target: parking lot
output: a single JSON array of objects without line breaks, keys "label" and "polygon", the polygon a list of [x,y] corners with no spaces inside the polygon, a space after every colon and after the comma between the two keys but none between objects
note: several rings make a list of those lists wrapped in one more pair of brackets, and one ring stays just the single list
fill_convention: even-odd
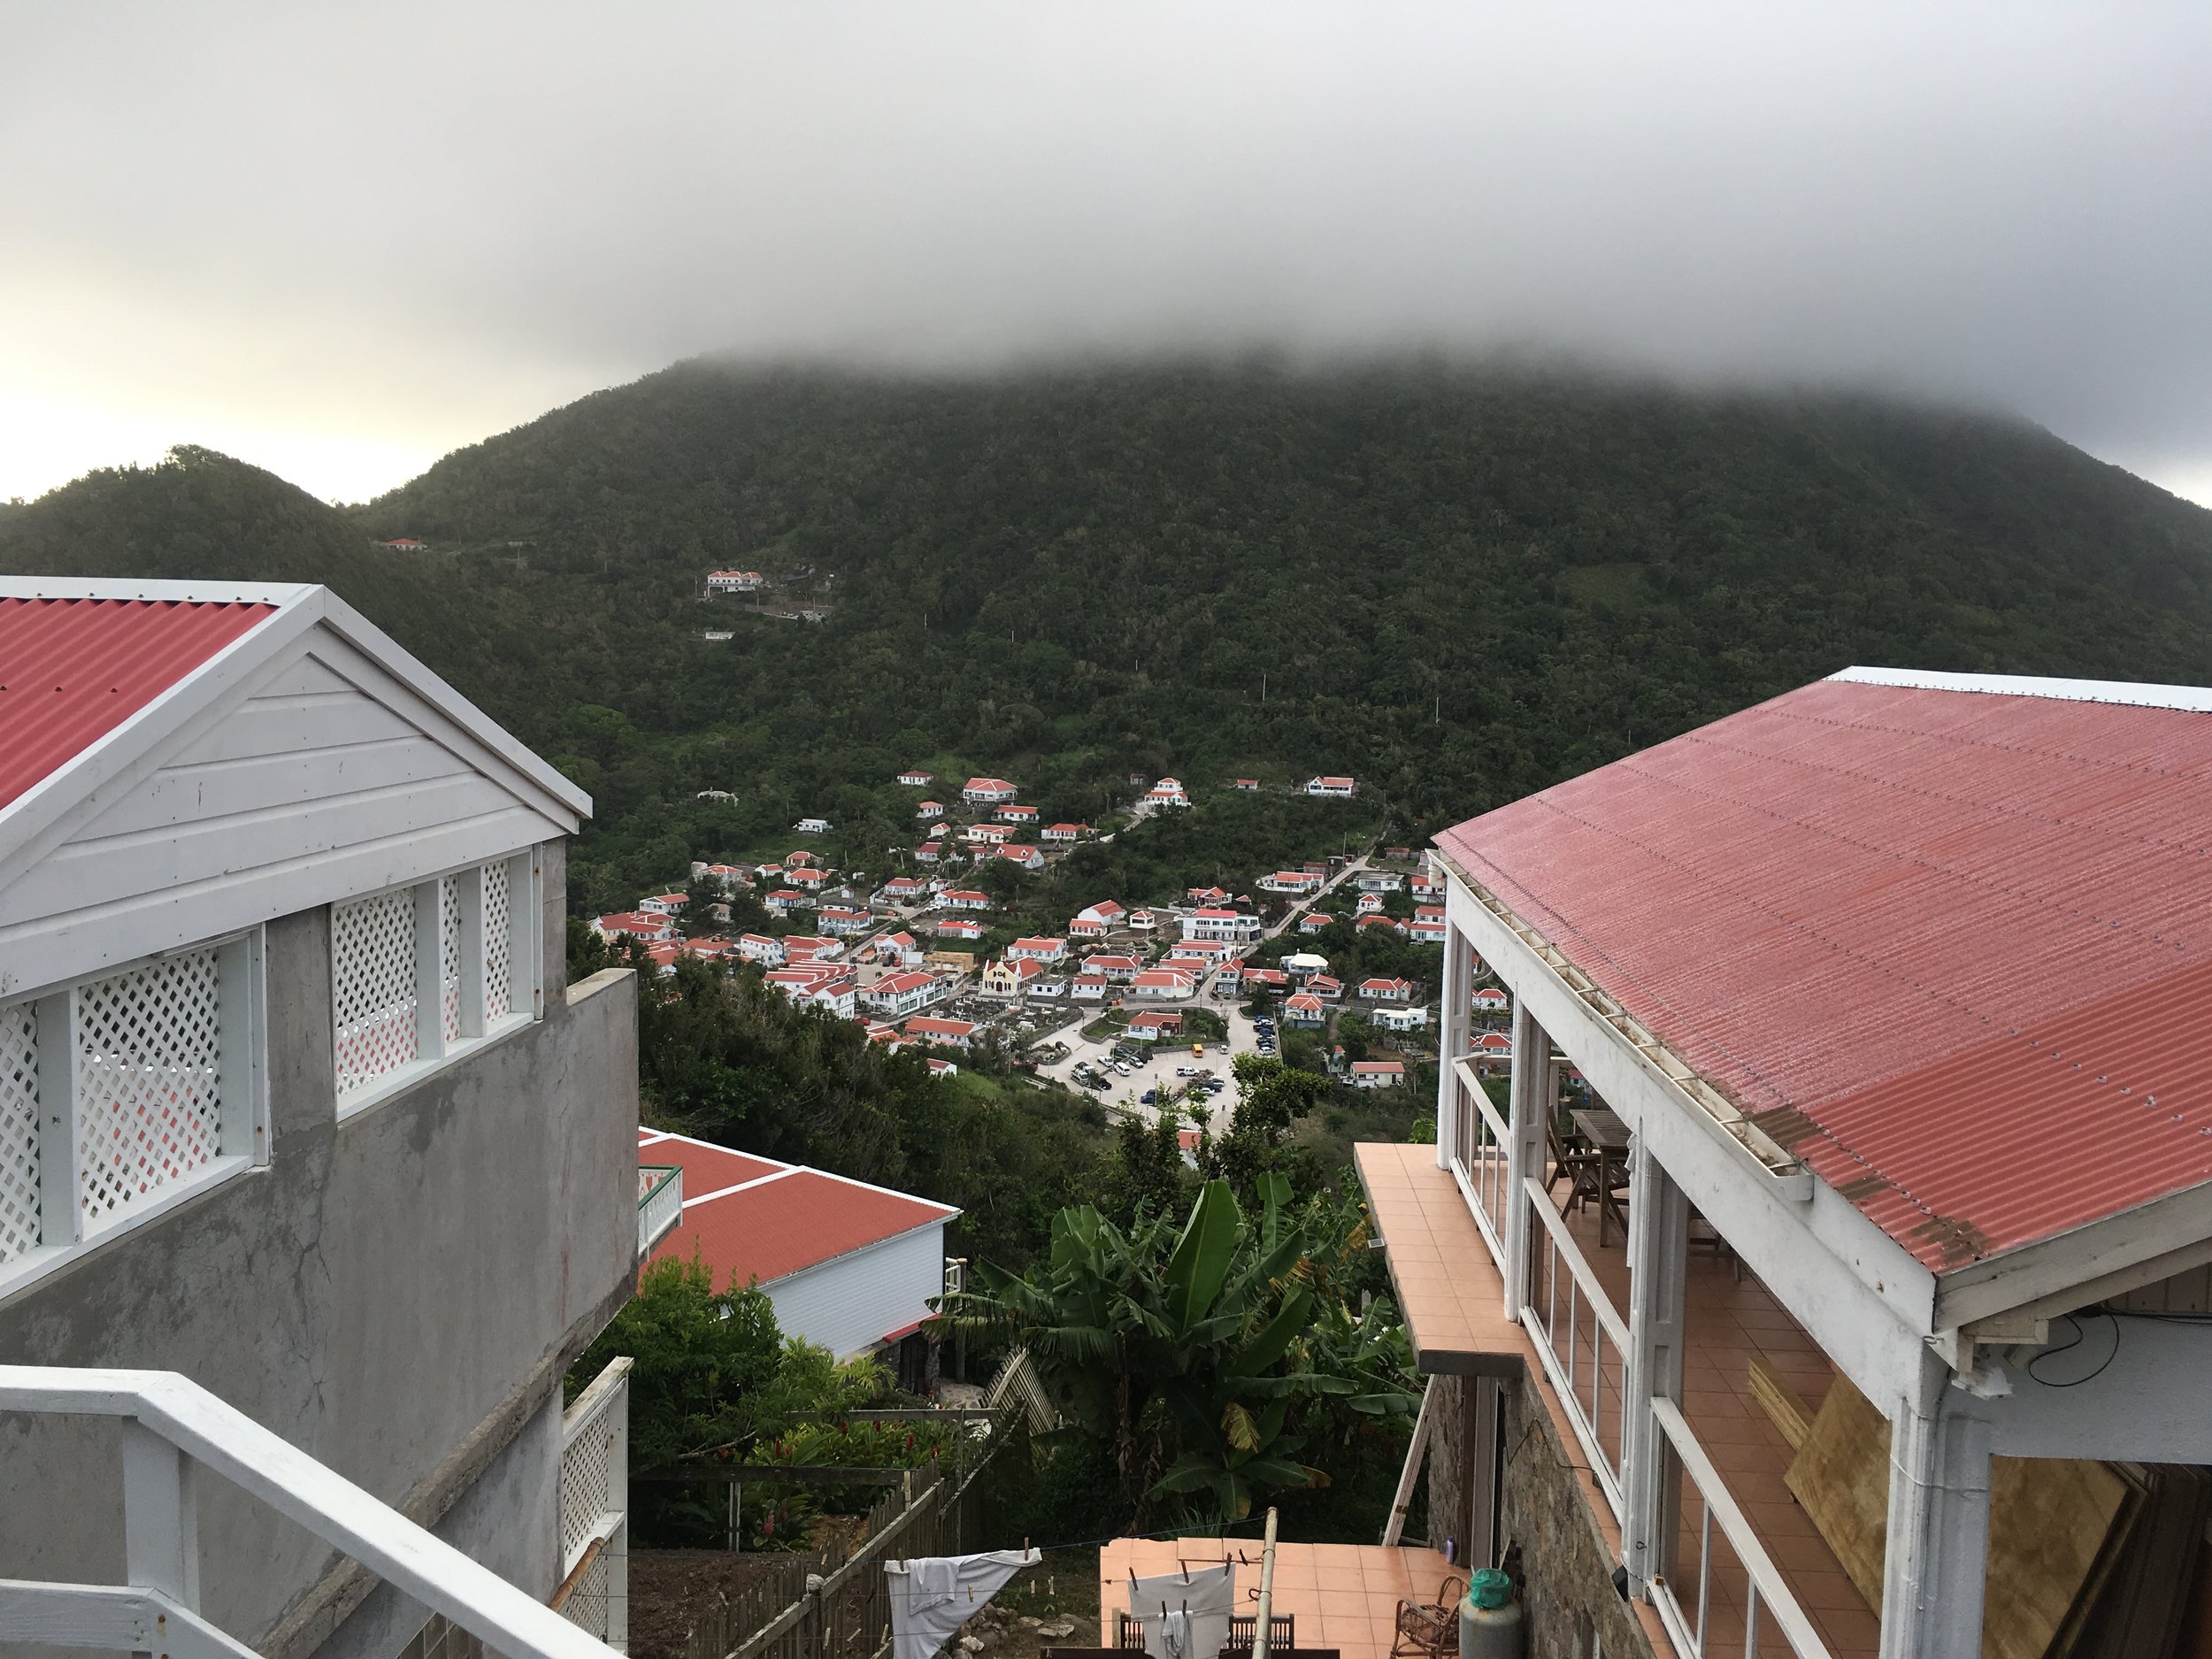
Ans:
[{"label": "parking lot", "polygon": [[[1226,1079],[1235,1055],[1260,1052],[1260,1042],[1251,1021],[1240,1013],[1236,1003],[1196,1001],[1187,1003],[1142,1004],[1171,1010],[1187,1007],[1202,1008],[1225,1021],[1229,1033],[1227,1044],[1206,1041],[1204,1056],[1194,1057],[1191,1041],[1162,1040],[1145,1064],[1131,1067],[1126,1077],[1112,1071],[1111,1059],[1117,1039],[1096,1041],[1083,1038],[1078,1026],[1058,1033],[1071,1049],[1066,1058],[1039,1068],[1041,1074],[1094,1095],[1109,1107],[1151,1118],[1155,1110],[1140,1098],[1163,1080],[1172,1086],[1188,1084],[1192,1077],[1178,1075],[1179,1069],[1209,1070]],[[1212,1095],[1212,1132],[1225,1131],[1238,1094],[1233,1079],[1225,1089]],[[1083,1090],[1072,1080],[1076,1065],[1085,1063],[1105,1071],[1111,1080],[1107,1090]],[[1087,1012],[1086,1024],[1096,1019],[1101,1010]]]}]

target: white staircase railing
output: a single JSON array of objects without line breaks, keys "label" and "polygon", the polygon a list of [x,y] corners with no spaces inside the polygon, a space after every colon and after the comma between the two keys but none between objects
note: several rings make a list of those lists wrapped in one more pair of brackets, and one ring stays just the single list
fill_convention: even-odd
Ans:
[{"label": "white staircase railing", "polygon": [[121,1419],[127,1586],[0,1580],[0,1651],[20,1641],[164,1654],[173,1659],[251,1659],[252,1650],[198,1615],[197,1486],[211,1474],[239,1487],[511,1659],[610,1659],[605,1644],[189,1380],[174,1372],[0,1366],[0,1411]]}]

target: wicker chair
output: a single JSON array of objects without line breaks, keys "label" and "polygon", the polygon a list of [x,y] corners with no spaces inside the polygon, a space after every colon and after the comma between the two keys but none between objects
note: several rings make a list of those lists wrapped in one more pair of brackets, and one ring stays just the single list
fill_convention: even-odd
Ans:
[{"label": "wicker chair", "polygon": [[1466,1593],[1467,1580],[1455,1575],[1445,1578],[1435,1601],[1426,1603],[1402,1598],[1397,1604],[1392,1659],[1441,1659],[1458,1651],[1458,1603]]}]

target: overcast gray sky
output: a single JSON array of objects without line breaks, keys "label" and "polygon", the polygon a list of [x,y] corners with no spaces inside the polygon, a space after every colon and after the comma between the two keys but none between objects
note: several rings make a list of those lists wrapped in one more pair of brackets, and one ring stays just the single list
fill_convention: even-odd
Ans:
[{"label": "overcast gray sky", "polygon": [[188,440],[230,449],[336,499],[390,488],[447,449],[703,349],[929,366],[988,365],[1056,352],[1273,344],[1324,352],[1421,347],[1555,349],[1695,377],[1840,380],[1955,396],[2016,411],[2185,495],[2212,497],[2212,4],[1647,5],[972,4],[0,4],[0,498]]}]

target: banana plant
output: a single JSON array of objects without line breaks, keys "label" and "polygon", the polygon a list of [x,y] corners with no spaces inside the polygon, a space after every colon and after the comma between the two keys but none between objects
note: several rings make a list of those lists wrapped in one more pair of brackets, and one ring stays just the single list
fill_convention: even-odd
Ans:
[{"label": "banana plant", "polygon": [[945,1298],[941,1317],[947,1327],[1003,1333],[1022,1341],[1070,1425],[1062,1433],[1092,1436],[1111,1444],[1122,1483],[1142,1519],[1156,1501],[1179,1498],[1184,1509],[1225,1520],[1243,1518],[1261,1492],[1317,1484],[1326,1478],[1299,1458],[1309,1439],[1293,1425],[1317,1406],[1376,1417],[1409,1414],[1403,1336],[1387,1303],[1356,1317],[1342,1299],[1343,1266],[1361,1243],[1339,1210],[1319,1202],[1293,1215],[1289,1180],[1275,1173],[1259,1178],[1260,1217],[1247,1217],[1225,1180],[1207,1182],[1179,1233],[1163,1217],[1142,1217],[1125,1233],[1087,1206],[1059,1212],[1048,1259],[1021,1277],[984,1264],[976,1290]]}]

